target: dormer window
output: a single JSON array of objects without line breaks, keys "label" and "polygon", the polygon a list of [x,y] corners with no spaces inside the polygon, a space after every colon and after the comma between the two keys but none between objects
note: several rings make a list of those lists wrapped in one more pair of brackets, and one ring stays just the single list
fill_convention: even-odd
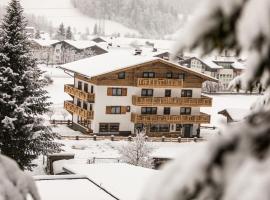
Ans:
[{"label": "dormer window", "polygon": [[124,73],[126,72],[121,72],[119,73],[118,74],[118,79],[125,79],[126,74]]},{"label": "dormer window", "polygon": [[173,77],[173,73],[171,72],[167,72],[166,74],[166,78],[171,79]]}]

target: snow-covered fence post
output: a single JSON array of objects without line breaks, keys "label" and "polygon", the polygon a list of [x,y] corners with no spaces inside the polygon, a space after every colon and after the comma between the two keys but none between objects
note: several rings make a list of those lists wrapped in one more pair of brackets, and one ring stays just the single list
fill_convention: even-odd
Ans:
[{"label": "snow-covered fence post", "polygon": [[148,139],[148,136],[145,136],[145,140],[147,143]]},{"label": "snow-covered fence post", "polygon": [[97,140],[97,136],[95,134],[93,137],[94,142],[95,141]]},{"label": "snow-covered fence post", "polygon": [[76,136],[75,139],[78,140],[79,140],[79,136]]},{"label": "snow-covered fence post", "polygon": [[181,143],[181,137],[179,137],[177,138],[179,143]]},{"label": "snow-covered fence post", "polygon": [[114,135],[111,135],[111,141],[114,141]]},{"label": "snow-covered fence post", "polygon": [[194,142],[197,142],[197,139],[199,138],[195,137],[193,139]]},{"label": "snow-covered fence post", "polygon": [[165,136],[162,136],[162,142],[165,142]]},{"label": "snow-covered fence post", "polygon": [[130,136],[128,136],[128,141],[132,141],[132,137]]}]

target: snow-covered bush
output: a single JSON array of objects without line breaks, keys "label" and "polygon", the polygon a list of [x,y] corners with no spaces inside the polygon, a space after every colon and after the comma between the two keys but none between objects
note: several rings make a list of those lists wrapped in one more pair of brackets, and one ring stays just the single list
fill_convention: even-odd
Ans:
[{"label": "snow-covered bush", "polygon": [[270,110],[260,106],[269,103],[270,67],[270,0],[205,0],[196,15],[187,26],[176,47],[176,54],[183,53],[184,50],[192,50],[199,47],[204,54],[210,53],[215,50],[222,51],[226,49],[233,49],[239,53],[245,53],[247,56],[247,68],[246,73],[233,82],[233,86],[239,88],[252,89],[260,81],[266,89],[266,98],[260,100],[254,112],[241,123],[231,125],[222,131],[223,135],[196,149],[191,149],[190,153],[186,152],[172,163],[166,167],[156,181],[151,180],[153,187],[146,190],[143,200],[189,200],[193,199],[204,200],[228,200],[257,199],[264,200],[269,199],[270,195],[269,185],[270,183],[270,175],[269,171],[270,165]]},{"label": "snow-covered bush", "polygon": [[52,78],[49,74],[45,74],[44,77],[45,80],[48,85],[54,84],[52,83],[54,82]]},{"label": "snow-covered bush", "polygon": [[148,168],[152,168],[153,166],[153,160],[150,156],[153,150],[153,147],[147,143],[145,138],[145,134],[144,132],[140,132],[136,134],[136,137],[132,138],[133,140],[122,146],[118,149],[121,156],[120,160],[121,159],[124,162],[132,165],[144,167]]},{"label": "snow-covered bush", "polygon": [[28,194],[30,194],[34,200],[39,200],[40,198],[37,191],[34,181],[31,176],[27,174],[20,170],[16,162],[5,156],[1,155],[0,156],[0,199],[3,200],[25,200]]}]

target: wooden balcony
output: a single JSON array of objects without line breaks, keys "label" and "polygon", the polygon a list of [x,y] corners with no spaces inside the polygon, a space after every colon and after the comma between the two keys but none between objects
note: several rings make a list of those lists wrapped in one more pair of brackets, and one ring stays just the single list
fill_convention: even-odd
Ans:
[{"label": "wooden balcony", "polygon": [[210,115],[208,115],[204,113],[200,113],[200,115],[144,115],[132,113],[131,117],[131,121],[134,123],[139,123],[148,124],[152,123],[169,124],[167,123],[176,124],[205,124],[210,123]]},{"label": "wooden balcony", "polygon": [[197,98],[179,97],[147,97],[133,96],[132,99],[132,104],[136,106],[169,106],[167,107],[178,106],[197,107],[211,107],[212,105],[212,98],[207,97],[205,96],[201,96],[201,98]]},{"label": "wooden balcony", "polygon": [[68,84],[64,86],[64,92],[69,94],[70,95],[78,98],[82,100],[90,102],[94,102],[95,98],[95,94],[93,94],[80,90],[76,88],[72,85],[68,85]]},{"label": "wooden balcony", "polygon": [[64,103],[64,107],[67,111],[73,113],[71,114],[75,114],[81,117],[86,120],[90,120],[93,119],[94,113],[93,111],[89,111],[77,106],[78,105],[73,104],[73,102],[69,101],[65,101]]},{"label": "wooden balcony", "polygon": [[175,79],[157,78],[138,78],[137,81],[137,87],[152,88],[182,88],[183,86],[183,80],[181,79]]}]

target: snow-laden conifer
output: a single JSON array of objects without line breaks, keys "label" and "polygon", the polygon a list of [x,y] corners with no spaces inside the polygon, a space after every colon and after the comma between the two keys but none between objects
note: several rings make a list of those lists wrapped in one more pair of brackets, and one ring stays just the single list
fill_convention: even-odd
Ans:
[{"label": "snow-laden conifer", "polygon": [[37,66],[30,52],[30,47],[25,30],[26,22],[23,16],[23,10],[18,0],[11,0],[7,8],[7,12],[1,24],[0,51],[0,147],[1,153],[10,157],[17,161],[19,165],[22,169],[30,169],[34,166],[31,162],[40,155],[59,151],[59,145],[53,141],[56,136],[48,127],[44,125],[44,120],[41,116],[48,111],[49,104],[47,93],[44,89],[46,82],[42,78],[42,72]]}]

